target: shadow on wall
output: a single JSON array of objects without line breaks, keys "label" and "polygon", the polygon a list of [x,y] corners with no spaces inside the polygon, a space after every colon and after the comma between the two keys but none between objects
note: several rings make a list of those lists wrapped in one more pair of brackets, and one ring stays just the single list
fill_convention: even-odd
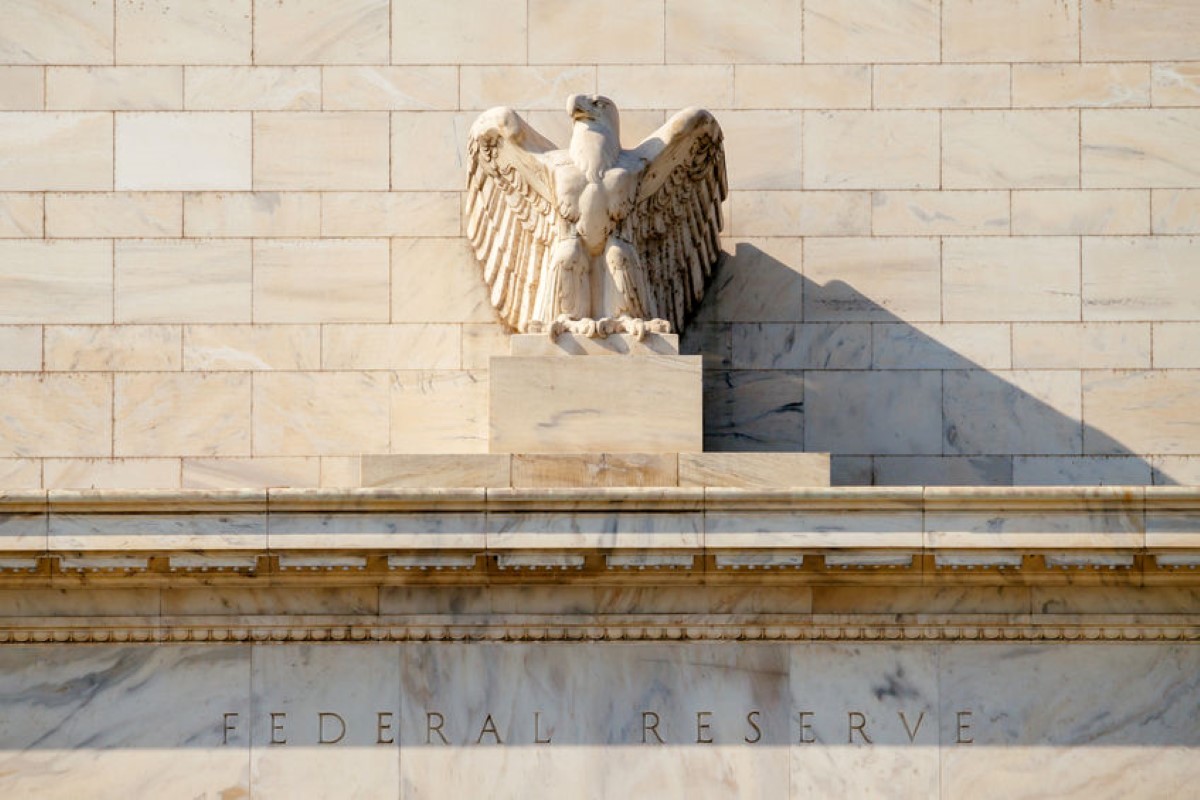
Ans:
[{"label": "shadow on wall", "polygon": [[[750,244],[737,244],[733,253],[726,253],[702,306],[680,343],[682,352],[705,356],[705,449],[715,451],[804,451],[832,453],[834,484],[877,485],[1167,484],[1175,482],[1108,434],[1082,422],[1081,369],[1012,370],[1010,323],[909,324],[845,282],[815,283],[774,255]],[[933,335],[962,344],[957,351]]]}]

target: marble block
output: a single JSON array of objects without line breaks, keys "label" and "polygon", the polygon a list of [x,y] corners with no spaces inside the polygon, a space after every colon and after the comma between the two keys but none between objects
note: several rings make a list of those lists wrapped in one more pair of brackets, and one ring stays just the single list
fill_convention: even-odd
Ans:
[{"label": "marble block", "polygon": [[631,358],[564,358],[556,356],[501,356],[490,359],[489,408],[489,453],[629,452],[633,453],[700,452],[702,448],[702,357],[655,354]]},{"label": "marble block", "polygon": [[511,336],[509,341],[510,355],[518,356],[619,355],[679,355],[679,338],[677,334],[648,333],[640,342],[631,334],[616,334],[601,338],[591,338],[579,334],[563,333],[553,338],[545,334],[518,334]]},{"label": "marble block", "polygon": [[830,457],[828,453],[755,453],[726,452],[722,453],[681,453],[678,458],[679,486],[709,486],[748,488],[782,488],[830,485]]}]

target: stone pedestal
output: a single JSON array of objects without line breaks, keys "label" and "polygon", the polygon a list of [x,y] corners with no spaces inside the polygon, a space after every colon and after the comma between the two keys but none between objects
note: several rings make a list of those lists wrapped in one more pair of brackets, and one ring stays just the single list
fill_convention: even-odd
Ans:
[{"label": "stone pedestal", "polygon": [[567,334],[553,341],[545,335],[513,336],[510,356],[492,357],[489,370],[489,451],[493,453],[572,453],[595,452],[678,453],[702,451],[702,357],[678,355],[677,336],[648,335],[641,343],[625,335],[596,340]]}]

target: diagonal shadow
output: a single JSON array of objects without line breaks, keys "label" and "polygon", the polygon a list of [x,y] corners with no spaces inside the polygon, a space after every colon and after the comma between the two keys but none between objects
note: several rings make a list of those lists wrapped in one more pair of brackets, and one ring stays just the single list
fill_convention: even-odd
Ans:
[{"label": "diagonal shadow", "polygon": [[848,485],[1150,484],[1174,482],[1109,434],[1083,422],[1079,369],[1013,369],[1006,323],[964,323],[953,327],[966,338],[958,350],[935,338],[920,323],[908,323],[843,280],[820,284],[805,277],[778,257],[751,244],[741,243],[725,255],[702,305],[682,339],[680,351],[705,357],[705,449],[715,451],[803,451],[832,453],[833,483]]}]

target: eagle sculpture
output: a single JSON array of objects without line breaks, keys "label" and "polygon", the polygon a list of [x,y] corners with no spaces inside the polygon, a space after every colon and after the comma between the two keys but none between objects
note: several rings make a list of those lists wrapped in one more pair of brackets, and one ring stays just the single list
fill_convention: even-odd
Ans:
[{"label": "eagle sculpture", "polygon": [[692,107],[679,112],[633,150],[620,149],[618,108],[603,96],[572,95],[566,107],[574,123],[568,148],[560,149],[509,108],[497,107],[483,113],[472,126],[469,143],[470,170],[466,203],[467,230],[493,304],[506,326],[518,332],[578,333],[593,337],[626,332],[641,340],[647,332],[678,332],[701,300],[720,254],[721,204],[727,193],[722,131],[710,112]]}]

